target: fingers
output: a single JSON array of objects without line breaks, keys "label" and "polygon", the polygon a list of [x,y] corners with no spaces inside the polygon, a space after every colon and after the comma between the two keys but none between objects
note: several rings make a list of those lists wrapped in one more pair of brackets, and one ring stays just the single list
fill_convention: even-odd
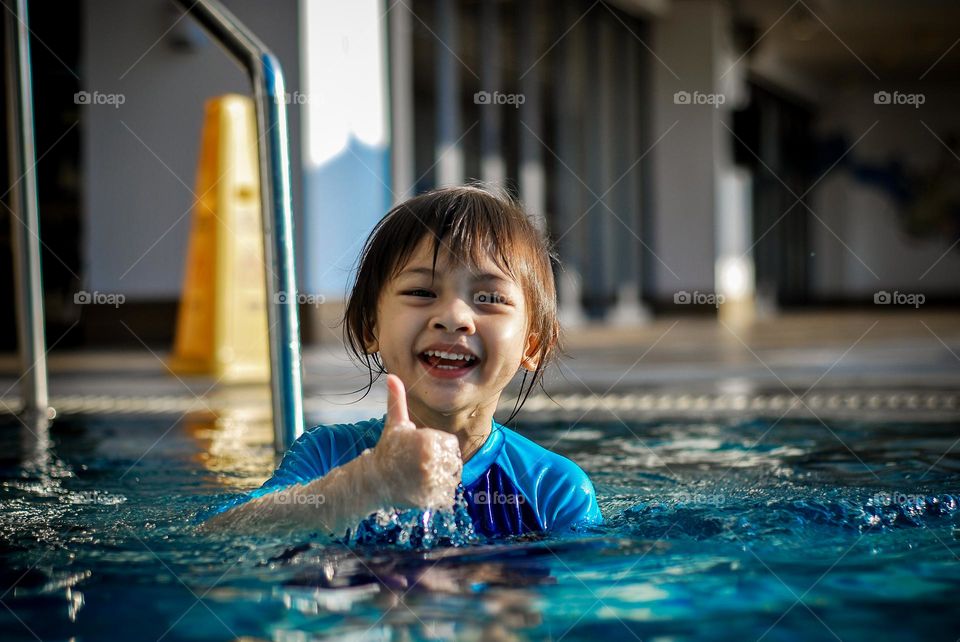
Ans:
[{"label": "fingers", "polygon": [[408,414],[406,397],[404,384],[398,376],[393,374],[388,374],[386,383],[388,394],[388,400],[387,425],[395,427],[413,427]]}]

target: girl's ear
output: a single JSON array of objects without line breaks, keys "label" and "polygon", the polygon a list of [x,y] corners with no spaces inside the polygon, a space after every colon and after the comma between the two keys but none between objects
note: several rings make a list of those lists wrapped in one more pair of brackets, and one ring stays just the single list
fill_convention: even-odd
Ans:
[{"label": "girl's ear", "polygon": [[536,371],[540,360],[540,356],[538,352],[540,347],[540,343],[538,335],[534,333],[528,337],[527,344],[521,364],[523,368],[531,372]]},{"label": "girl's ear", "polygon": [[368,337],[365,342],[365,348],[366,354],[374,354],[379,351],[379,342],[377,338],[377,326],[375,323],[372,332],[372,337]]}]

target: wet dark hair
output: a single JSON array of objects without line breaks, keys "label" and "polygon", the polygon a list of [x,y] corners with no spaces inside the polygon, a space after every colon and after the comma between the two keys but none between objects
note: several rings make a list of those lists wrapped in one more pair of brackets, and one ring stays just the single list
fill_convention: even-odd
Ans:
[{"label": "wet dark hair", "polygon": [[562,350],[553,267],[559,260],[554,249],[520,204],[504,191],[481,185],[464,185],[437,189],[417,196],[395,206],[373,228],[361,252],[355,281],[342,319],[345,344],[353,355],[368,369],[370,379],[365,397],[378,377],[386,373],[379,353],[370,354],[366,351],[375,339],[374,331],[378,301],[385,286],[402,270],[424,238],[433,237],[433,271],[442,245],[448,250],[451,259],[461,261],[475,269],[485,257],[490,257],[502,271],[515,280],[523,292],[526,306],[527,322],[525,337],[532,333],[537,335],[539,360],[524,394],[529,371],[525,369],[516,405],[506,424],[514,418],[536,384],[542,384],[544,370]]}]

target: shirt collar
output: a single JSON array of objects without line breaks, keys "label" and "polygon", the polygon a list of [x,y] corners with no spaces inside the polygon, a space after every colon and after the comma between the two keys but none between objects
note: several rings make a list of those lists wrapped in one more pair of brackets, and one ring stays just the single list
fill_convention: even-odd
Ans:
[{"label": "shirt collar", "polygon": [[462,482],[466,487],[474,482],[489,468],[499,455],[502,448],[504,438],[502,426],[492,419],[492,426],[490,434],[481,448],[464,464],[462,474]]}]

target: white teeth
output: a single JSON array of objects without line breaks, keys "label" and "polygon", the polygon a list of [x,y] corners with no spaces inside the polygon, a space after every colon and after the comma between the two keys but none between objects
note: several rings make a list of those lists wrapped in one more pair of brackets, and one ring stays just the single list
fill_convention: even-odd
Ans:
[{"label": "white teeth", "polygon": [[450,360],[463,360],[469,362],[476,360],[476,357],[469,355],[430,350],[423,353],[428,356],[433,356]]}]

